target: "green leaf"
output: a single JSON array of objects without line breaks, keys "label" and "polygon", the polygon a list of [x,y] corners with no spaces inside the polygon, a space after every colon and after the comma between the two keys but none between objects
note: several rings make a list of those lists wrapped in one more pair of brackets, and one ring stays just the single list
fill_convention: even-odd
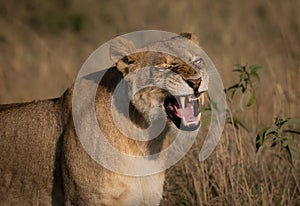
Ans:
[{"label": "green leaf", "polygon": [[236,84],[235,84],[231,86],[227,89],[227,91],[234,90],[240,88],[240,84],[238,83]]},{"label": "green leaf", "polygon": [[233,85],[227,89],[225,90],[227,91],[231,91],[231,98],[233,99],[234,96],[238,88],[239,89],[240,88],[240,84],[238,83]]},{"label": "green leaf", "polygon": [[262,147],[263,146],[265,141],[267,131],[271,128],[266,128],[262,129],[257,135],[256,138],[256,148],[255,161],[257,165],[258,163],[258,159],[261,153]]},{"label": "green leaf", "polygon": [[260,149],[261,145],[262,147],[265,141],[266,134],[267,132],[270,128],[265,128],[263,129],[257,134],[256,139],[256,152]]},{"label": "green leaf", "polygon": [[269,129],[266,133],[265,135],[267,136],[272,135],[276,136],[277,137],[278,136],[278,132],[277,129],[276,129],[272,127],[270,128]]},{"label": "green leaf", "polygon": [[243,70],[239,68],[238,69],[234,69],[231,71],[236,72],[243,72]]},{"label": "green leaf", "polygon": [[297,159],[298,159],[299,155],[299,152],[298,147],[296,143],[290,139],[286,138],[283,139],[284,147],[286,150],[288,156],[288,160],[293,166],[293,162]]},{"label": "green leaf", "polygon": [[245,80],[247,78],[247,74],[244,72],[243,71],[240,75],[240,81]]},{"label": "green leaf", "polygon": [[250,66],[249,67],[250,71],[252,72],[250,73],[255,72],[255,73],[260,69],[262,69],[262,67],[258,65],[252,65]]},{"label": "green leaf", "polygon": [[252,105],[254,103],[255,97],[255,92],[253,92],[255,91],[251,92],[251,94],[246,106],[248,107]]},{"label": "green leaf", "polygon": [[256,73],[258,72],[251,72],[250,75],[253,76],[258,80],[260,80],[260,78],[258,74]]},{"label": "green leaf", "polygon": [[283,125],[289,125],[296,124],[300,125],[300,118],[288,118],[284,123]]},{"label": "green leaf", "polygon": [[300,131],[298,130],[283,130],[283,132],[288,133],[299,135],[300,135]]},{"label": "green leaf", "polygon": [[[278,117],[275,118],[274,119],[274,126],[269,128],[266,128],[262,129],[256,137],[256,162],[258,159],[257,155],[258,156],[265,142],[269,142],[271,143],[270,148],[274,148],[279,147],[284,154],[286,154],[287,159],[290,164],[293,165],[294,161],[299,158],[299,151],[298,144],[296,144],[290,137],[292,136],[286,136],[290,134],[300,135],[300,130],[294,129],[288,129],[282,130],[282,126],[298,124],[300,123],[300,119],[294,118],[283,119]],[[283,153],[275,154],[276,155],[280,158],[282,158],[282,156]],[[281,136],[286,135],[285,138]]]}]

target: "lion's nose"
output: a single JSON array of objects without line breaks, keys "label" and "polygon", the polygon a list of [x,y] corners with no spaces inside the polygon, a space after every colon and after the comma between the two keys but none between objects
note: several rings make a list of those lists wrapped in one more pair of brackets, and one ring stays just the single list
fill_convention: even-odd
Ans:
[{"label": "lion's nose", "polygon": [[200,94],[198,90],[201,84],[202,80],[201,76],[200,78],[196,79],[190,79],[186,80],[187,84],[192,88],[193,88],[194,92],[194,95],[197,97],[199,97]]}]

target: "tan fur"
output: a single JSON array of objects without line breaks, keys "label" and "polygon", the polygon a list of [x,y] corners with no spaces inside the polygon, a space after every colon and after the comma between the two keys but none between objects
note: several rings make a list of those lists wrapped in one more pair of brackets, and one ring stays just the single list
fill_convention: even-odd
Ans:
[{"label": "tan fur", "polygon": [[[91,158],[83,148],[76,134],[72,116],[72,101],[73,87],[60,98],[53,100],[47,100],[21,104],[0,106],[0,205],[80,205],[159,205],[163,193],[164,172],[148,176],[140,177],[127,176],[118,174],[104,168]],[[108,138],[109,143],[120,151],[134,155],[141,155],[154,154],[164,149],[176,134],[178,130],[169,120],[167,129],[157,138],[148,142],[140,142],[130,139],[120,132],[115,125],[110,111],[112,98],[112,91],[120,79],[126,77],[135,84],[134,74],[140,69],[146,66],[157,66],[174,71],[178,74],[154,74],[154,81],[158,82],[162,80],[164,84],[178,92],[178,88],[187,87],[185,80],[192,78],[205,78],[205,72],[196,71],[184,62],[168,55],[149,52],[142,52],[130,55],[135,49],[133,44],[121,39],[118,44],[112,46],[112,57],[119,60],[114,66],[108,70],[98,88],[95,100],[95,110],[100,129]],[[149,126],[149,111],[153,108],[161,106],[168,92],[158,88],[147,88],[136,93],[132,100],[132,106],[130,112],[132,118],[128,121],[125,117],[124,124],[132,124],[144,129]],[[87,85],[94,84],[94,73],[80,80]],[[90,121],[83,108],[83,128]],[[195,35],[185,34],[183,36],[196,41]],[[123,164],[117,160],[115,164]],[[120,59],[125,54],[127,58]],[[90,105],[81,105],[85,108]]]},{"label": "tan fur", "polygon": [[[61,179],[57,178],[60,173],[56,173],[59,166],[59,156],[61,144],[60,138],[63,129],[61,117],[62,111],[62,103],[60,99],[48,100],[21,104],[5,105],[0,106],[0,185],[0,205],[36,205],[37,203],[46,205],[50,203],[56,204],[56,200],[62,199],[62,189],[60,185]],[[53,194],[54,189],[58,192]]]}]

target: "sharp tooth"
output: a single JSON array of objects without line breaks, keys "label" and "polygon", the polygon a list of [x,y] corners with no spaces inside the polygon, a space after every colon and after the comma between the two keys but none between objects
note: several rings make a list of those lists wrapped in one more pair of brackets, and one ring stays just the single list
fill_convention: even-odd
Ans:
[{"label": "sharp tooth", "polygon": [[183,109],[185,108],[185,97],[180,97],[180,102]]},{"label": "sharp tooth", "polygon": [[187,127],[188,123],[184,116],[182,118],[182,122],[185,127],[186,125]]},{"label": "sharp tooth", "polygon": [[201,104],[204,105],[204,93],[202,93],[200,97],[201,99]]},{"label": "sharp tooth", "polygon": [[201,117],[201,111],[196,118],[197,121],[200,121]]}]

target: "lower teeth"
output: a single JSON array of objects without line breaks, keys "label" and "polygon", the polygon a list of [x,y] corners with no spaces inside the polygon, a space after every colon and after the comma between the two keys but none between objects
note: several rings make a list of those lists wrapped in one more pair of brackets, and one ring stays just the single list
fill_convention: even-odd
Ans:
[{"label": "lower teeth", "polygon": [[188,122],[183,115],[182,120],[182,122],[184,126],[189,126],[187,125],[195,124],[199,122],[200,122],[201,116],[201,111],[197,116],[195,120],[195,121]]},{"label": "lower teeth", "polygon": [[185,126],[189,124],[188,123],[187,121],[183,116],[182,118],[183,122],[183,126],[184,124]]}]

